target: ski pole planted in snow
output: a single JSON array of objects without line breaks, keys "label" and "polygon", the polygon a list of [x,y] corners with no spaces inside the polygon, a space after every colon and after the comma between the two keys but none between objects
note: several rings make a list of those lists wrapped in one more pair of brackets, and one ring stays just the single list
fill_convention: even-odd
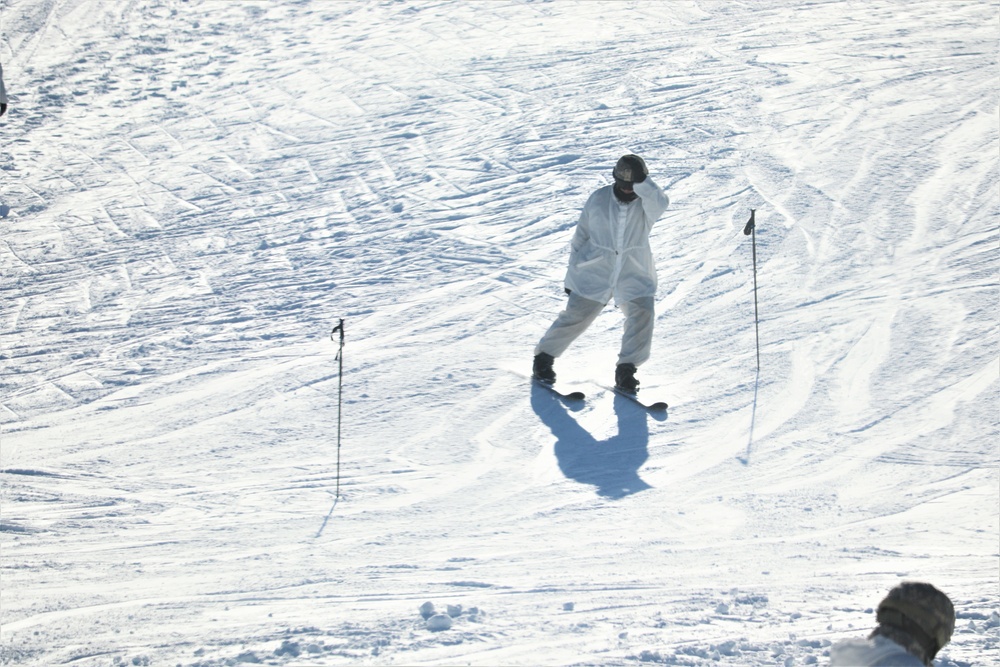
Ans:
[{"label": "ski pole planted in snow", "polygon": [[338,373],[338,400],[337,423],[337,444],[336,475],[336,491],[335,498],[339,500],[340,478],[341,423],[342,421],[342,397],[343,375],[343,353],[345,334],[344,319],[340,319],[338,325],[334,327],[331,333],[331,340],[336,341],[333,335],[339,332],[339,346],[336,358],[339,362]]},{"label": "ski pole planted in snow", "polygon": [[751,417],[750,432],[745,456],[737,457],[745,466],[749,464],[754,435],[760,375],[759,315],[757,291],[757,282],[755,226],[755,209],[751,209],[750,217],[743,230],[745,235],[751,236],[752,242],[752,248],[754,287],[755,336],[756,344],[756,358],[757,366]]},{"label": "ski pole planted in snow", "polygon": [[751,209],[750,217],[743,231],[745,235],[750,235],[752,239],[752,255],[753,267],[754,289],[755,325],[756,352],[757,370],[758,376],[760,371],[759,320],[758,302],[757,291],[757,266],[755,232],[755,209]]},{"label": "ski pole planted in snow", "polygon": [[339,331],[339,345],[336,357],[339,363],[338,372],[338,398],[337,421],[337,431],[336,442],[337,446],[336,465],[336,489],[333,503],[314,537],[318,539],[321,537],[339,501],[340,483],[340,465],[342,411],[343,363],[343,352],[345,336],[345,328],[344,319],[339,319],[339,323],[331,331],[330,337],[332,341],[338,342],[336,335]]}]

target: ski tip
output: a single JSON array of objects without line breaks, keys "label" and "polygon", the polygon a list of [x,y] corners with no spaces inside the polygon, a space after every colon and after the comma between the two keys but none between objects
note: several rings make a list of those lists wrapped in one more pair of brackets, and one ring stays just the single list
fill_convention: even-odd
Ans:
[{"label": "ski tip", "polygon": [[583,401],[586,397],[582,391],[563,392],[558,388],[554,384],[533,376],[532,379],[533,383],[546,389],[563,400],[576,401]]},{"label": "ski tip", "polygon": [[637,393],[629,392],[615,386],[612,391],[630,400],[651,412],[665,412],[668,408],[668,403],[660,401],[650,404],[648,404],[638,397]]}]

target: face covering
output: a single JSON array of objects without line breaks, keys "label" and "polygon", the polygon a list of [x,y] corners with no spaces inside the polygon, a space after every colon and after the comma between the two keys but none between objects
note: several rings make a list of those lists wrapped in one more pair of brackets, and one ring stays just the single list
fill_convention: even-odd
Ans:
[{"label": "face covering", "polygon": [[616,198],[623,203],[629,203],[635,200],[637,196],[632,189],[632,183],[616,178],[613,190]]}]

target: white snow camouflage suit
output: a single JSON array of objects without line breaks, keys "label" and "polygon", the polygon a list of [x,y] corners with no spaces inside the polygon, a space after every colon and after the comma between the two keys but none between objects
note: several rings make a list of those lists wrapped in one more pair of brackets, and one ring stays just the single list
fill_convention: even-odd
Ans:
[{"label": "white snow camouflage suit", "polygon": [[877,636],[870,639],[858,639],[842,641],[832,647],[830,653],[830,667],[924,667],[924,663],[919,659],[908,652],[900,645],[885,637]]},{"label": "white snow camouflage suit", "polygon": [[632,184],[637,199],[628,204],[623,204],[616,199],[611,185],[600,188],[591,194],[584,206],[571,243],[571,253],[565,281],[566,288],[586,299],[607,304],[613,295],[617,304],[656,294],[657,280],[649,238],[653,225],[662,215],[669,205],[669,197],[648,177],[642,182]]},{"label": "white snow camouflage suit", "polygon": [[654,295],[658,284],[649,237],[653,225],[667,208],[670,199],[648,176],[643,182],[632,184],[637,198],[626,204],[616,198],[611,185],[596,190],[587,200],[575,229],[565,284],[570,293],[568,304],[537,345],[534,354],[545,353],[558,358],[577,337],[587,329],[613,296],[627,318],[618,363],[643,364],[650,356],[654,316]]}]

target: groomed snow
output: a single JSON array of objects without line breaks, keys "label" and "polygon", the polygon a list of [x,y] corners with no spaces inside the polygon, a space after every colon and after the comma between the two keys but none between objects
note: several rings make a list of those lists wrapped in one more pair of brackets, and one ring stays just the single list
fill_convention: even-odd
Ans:
[{"label": "groomed snow", "polygon": [[[11,102],[0,129],[0,664],[25,666],[446,664],[495,665],[825,665],[830,643],[870,632],[878,600],[902,579],[929,580],[951,596],[958,612],[957,632],[936,663],[945,666],[1000,664],[1000,370],[998,280],[1000,5],[995,1],[387,2],[168,0],[8,0],[0,5],[0,57]],[[609,391],[622,321],[612,306],[556,365],[560,378],[588,392],[584,406],[568,406],[527,382],[533,345],[560,309],[568,242],[581,205],[624,152],[641,153],[673,202],[652,237],[660,278],[654,358],[639,370],[645,397],[670,401],[668,415],[649,414]],[[756,371],[751,240],[741,231],[755,208],[761,368]],[[329,332],[345,319],[342,422],[338,424],[338,345]]]}]

